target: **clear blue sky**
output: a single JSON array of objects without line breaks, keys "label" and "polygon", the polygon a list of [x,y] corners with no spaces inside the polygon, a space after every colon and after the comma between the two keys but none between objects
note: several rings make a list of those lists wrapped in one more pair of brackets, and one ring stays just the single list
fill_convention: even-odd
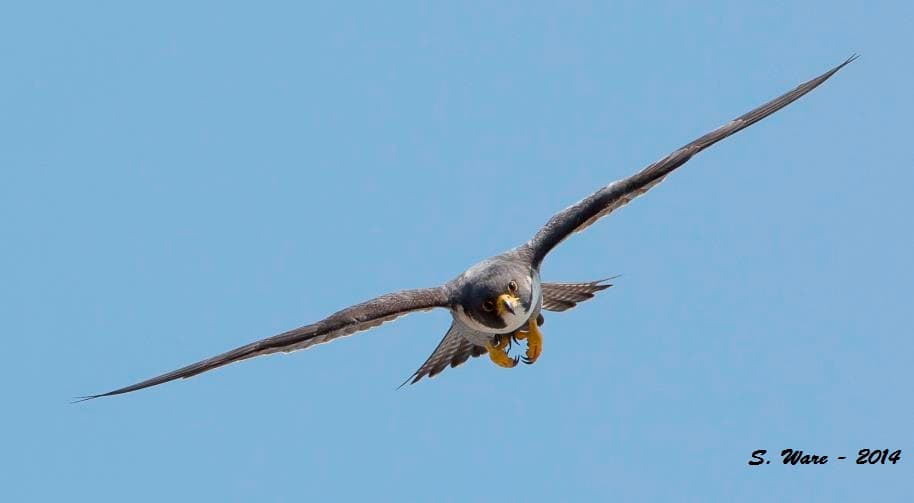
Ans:
[{"label": "clear blue sky", "polygon": [[[5,501],[519,501],[743,501],[780,499],[893,501],[911,495],[914,467],[912,380],[914,284],[911,32],[914,10],[908,2],[621,3],[609,4],[454,3],[447,8],[414,3],[349,5],[170,3],[126,6],[121,2],[19,3],[4,6],[0,21],[3,76],[0,80],[0,236],[0,316],[4,324],[2,493]],[[616,287],[572,311],[547,317],[544,354],[537,364],[506,371],[480,359],[401,391],[394,388],[426,358],[449,325],[447,312],[424,313],[310,351],[252,360],[194,378],[125,396],[69,406],[69,397],[109,390],[322,317],[344,306],[393,290],[442,283],[476,261],[527,240],[553,212],[856,53],[863,57],[793,106],[702,154],[649,194],[564,244],[544,264],[544,280],[575,281],[623,274]],[[792,447],[853,458],[859,448],[903,448],[898,466],[746,466],[752,450]]]}]

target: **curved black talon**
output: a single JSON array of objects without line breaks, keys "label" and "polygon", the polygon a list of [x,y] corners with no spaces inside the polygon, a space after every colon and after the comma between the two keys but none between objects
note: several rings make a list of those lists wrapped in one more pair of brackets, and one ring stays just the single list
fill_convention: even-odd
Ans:
[{"label": "curved black talon", "polygon": [[542,314],[538,314],[537,317],[537,326],[542,326],[544,323],[544,318]]},{"label": "curved black talon", "polygon": [[519,356],[515,356],[513,359],[514,364],[512,365],[515,366],[516,366],[520,358]]}]

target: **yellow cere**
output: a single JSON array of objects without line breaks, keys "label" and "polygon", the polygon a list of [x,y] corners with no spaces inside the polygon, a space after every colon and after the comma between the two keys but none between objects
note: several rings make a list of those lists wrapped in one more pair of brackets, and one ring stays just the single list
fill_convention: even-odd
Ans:
[{"label": "yellow cere", "polygon": [[517,304],[519,300],[515,295],[505,293],[500,295],[497,299],[496,306],[497,313],[500,317],[505,311],[505,307],[506,303]]}]

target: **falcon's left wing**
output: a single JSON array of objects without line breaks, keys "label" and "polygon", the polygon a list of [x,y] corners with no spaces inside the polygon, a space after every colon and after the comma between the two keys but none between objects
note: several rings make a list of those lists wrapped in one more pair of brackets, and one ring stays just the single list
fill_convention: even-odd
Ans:
[{"label": "falcon's left wing", "polygon": [[719,141],[771,115],[814,89],[857,57],[853,56],[841,64],[821,75],[770,101],[687,144],[630,177],[609,184],[588,197],[553,216],[545,225],[527,244],[533,255],[533,265],[538,266],[549,251],[570,235],[587,227],[597,220],[641,195],[660,182],[670,173],[687,162],[691,157]]},{"label": "falcon's left wing", "polygon": [[81,397],[78,401],[126,393],[161,384],[178,379],[187,378],[229,364],[254,357],[279,352],[290,352],[303,349],[371,328],[411,312],[429,310],[436,307],[446,307],[448,303],[448,295],[445,286],[435,288],[408,290],[387,294],[342,310],[321,321],[252,343],[179,369],[132,385],[102,394]]}]

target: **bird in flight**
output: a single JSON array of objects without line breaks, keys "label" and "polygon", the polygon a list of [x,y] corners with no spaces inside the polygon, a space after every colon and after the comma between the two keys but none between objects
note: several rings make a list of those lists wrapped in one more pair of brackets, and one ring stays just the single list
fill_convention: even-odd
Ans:
[{"label": "bird in flight", "polygon": [[[80,397],[77,401],[122,394],[197,375],[226,365],[258,356],[305,349],[365,330],[410,313],[438,308],[449,309],[453,319],[449,329],[431,355],[404,383],[415,383],[424,377],[433,377],[449,366],[455,367],[474,357],[486,354],[495,365],[511,369],[521,362],[532,365],[540,357],[543,347],[543,337],[539,328],[544,322],[542,311],[566,311],[612,285],[605,280],[577,283],[547,283],[540,280],[540,266],[547,254],[569,236],[584,229],[649,190],[699,152],[776,112],[817,87],[856,58],[856,55],[821,75],[692,141],[629,177],[613,182],[556,214],[527,242],[501,254],[481,261],[441,286],[394,292],[345,308],[320,321],[251,343],[159,376],[101,394]],[[525,342],[526,348],[523,357],[509,356],[512,343]]]}]

